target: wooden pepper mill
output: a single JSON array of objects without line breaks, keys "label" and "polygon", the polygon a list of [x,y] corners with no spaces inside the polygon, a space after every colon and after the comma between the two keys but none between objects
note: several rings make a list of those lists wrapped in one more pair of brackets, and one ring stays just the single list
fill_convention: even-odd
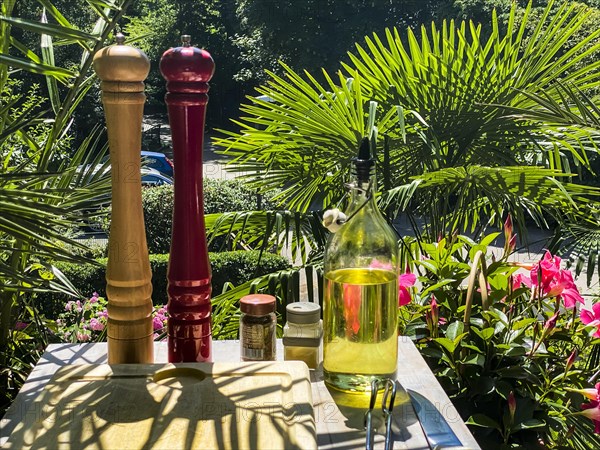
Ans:
[{"label": "wooden pepper mill", "polygon": [[141,127],[145,98],[143,82],[149,73],[149,61],[144,52],[124,44],[124,35],[117,34],[117,44],[101,49],[95,56],[93,61],[94,69],[101,80],[102,98],[106,119],[112,170],[112,210],[109,240],[109,252],[107,270],[108,324],[107,328],[109,364],[132,363],[153,363],[153,342],[151,274],[146,240],[141,197]]},{"label": "wooden pepper mill", "polygon": [[168,109],[174,155],[174,205],[171,246],[168,271],[168,354],[169,362],[192,362],[211,361],[212,336],[211,331],[211,273],[205,232],[203,198],[202,166],[203,138],[208,88],[208,83],[214,72],[214,61],[207,51],[190,46],[190,36],[184,34],[182,38],[183,46],[167,50],[160,60],[160,70],[167,83],[167,93],[165,99]]}]

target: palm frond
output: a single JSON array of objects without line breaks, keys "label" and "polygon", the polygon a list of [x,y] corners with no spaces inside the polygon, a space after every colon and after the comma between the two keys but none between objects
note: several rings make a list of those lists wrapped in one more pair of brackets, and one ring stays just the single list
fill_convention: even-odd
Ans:
[{"label": "palm frond", "polygon": [[295,301],[306,300],[300,298],[300,275],[302,274],[308,282],[306,284],[308,301],[317,301],[322,295],[322,286],[316,288],[311,281],[315,271],[319,274],[321,270],[320,266],[309,265],[281,271],[259,277],[224,292],[214,297],[211,301],[213,306],[212,319],[213,326],[212,333],[216,339],[238,339],[240,313],[239,306],[239,299],[245,295],[258,292],[271,294],[278,298],[277,314],[285,321],[285,309],[288,304]]},{"label": "palm frond", "polygon": [[317,213],[302,213],[287,211],[247,211],[215,214],[210,214],[205,217],[205,221],[209,242],[220,236],[226,236],[231,242],[234,247],[242,246],[243,247],[291,255],[292,261],[299,261],[303,264],[307,263],[310,253],[324,248],[325,243],[328,233],[321,225],[321,216]]},{"label": "palm frond", "polygon": [[273,99],[273,103],[251,98],[252,104],[240,107],[245,116],[235,123],[241,127],[241,134],[223,131],[226,137],[215,140],[215,144],[223,149],[222,153],[231,159],[230,166],[232,170],[247,174],[243,177],[251,182],[254,186],[264,190],[284,186],[284,191],[278,196],[289,209],[305,212],[315,203],[321,207],[333,203],[341,198],[351,159],[356,156],[357,146],[364,135],[385,134],[397,121],[395,110],[377,111],[378,107],[364,96],[361,78],[344,78],[339,73],[336,82],[324,72],[328,84],[322,85],[308,73],[305,80],[288,67],[284,66],[285,78],[272,74],[269,85],[257,90]]}]

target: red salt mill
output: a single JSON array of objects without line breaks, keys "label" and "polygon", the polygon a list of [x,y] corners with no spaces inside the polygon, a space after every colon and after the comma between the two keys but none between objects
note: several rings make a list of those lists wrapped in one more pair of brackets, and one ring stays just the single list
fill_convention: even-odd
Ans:
[{"label": "red salt mill", "polygon": [[165,99],[168,109],[174,155],[174,204],[171,246],[168,273],[168,358],[169,362],[192,362],[211,361],[211,271],[208,256],[204,219],[202,169],[203,136],[209,87],[208,83],[214,72],[214,61],[207,51],[190,46],[190,36],[184,34],[182,38],[183,46],[165,51],[160,62],[160,70],[167,83],[167,93]]}]

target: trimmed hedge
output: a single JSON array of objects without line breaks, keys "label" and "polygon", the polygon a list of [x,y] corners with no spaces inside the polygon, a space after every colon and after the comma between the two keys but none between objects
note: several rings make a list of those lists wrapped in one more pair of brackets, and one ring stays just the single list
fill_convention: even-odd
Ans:
[{"label": "trimmed hedge", "polygon": [[[230,282],[235,285],[239,285],[256,277],[289,268],[290,264],[284,257],[264,252],[258,265],[259,251],[231,251],[233,252],[209,253],[212,272],[212,288],[213,296],[220,294],[226,282]],[[105,297],[106,282],[105,277],[107,258],[101,258],[97,260],[101,266],[76,264],[60,262],[56,263],[56,267],[65,274],[70,281],[85,295],[91,296],[94,291]],[[167,304],[167,280],[168,254],[155,254],[150,256],[150,264],[152,273],[153,297],[154,304]],[[56,318],[60,312],[64,312],[64,306],[69,297],[55,293],[44,293],[37,296],[38,308],[49,318]]]},{"label": "trimmed hedge", "polygon": [[[271,209],[276,206],[270,199],[274,192],[261,198],[260,203],[256,192],[245,185],[241,180],[233,179],[225,179],[221,180],[206,178],[203,181],[204,214],[240,211],[250,211],[258,209]],[[149,251],[156,254],[170,252],[170,247],[173,205],[173,185],[164,185],[155,187],[145,188],[142,193],[142,204],[146,227],[146,235]],[[222,241],[213,246],[215,250],[220,248]]]}]

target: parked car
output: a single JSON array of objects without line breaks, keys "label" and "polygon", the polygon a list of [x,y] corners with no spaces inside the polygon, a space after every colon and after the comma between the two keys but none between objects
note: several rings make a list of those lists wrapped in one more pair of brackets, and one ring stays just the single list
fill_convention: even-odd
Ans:
[{"label": "parked car", "polygon": [[173,183],[173,178],[153,168],[149,167],[143,167],[141,170],[141,180],[142,186],[151,187],[149,186],[172,185]]},{"label": "parked car", "polygon": [[148,167],[154,169],[167,176],[172,178],[174,175],[174,167],[173,163],[164,153],[147,151],[141,151],[142,161],[143,166]]},{"label": "parked car", "polygon": [[[173,185],[173,179],[166,175],[151,167],[141,167],[141,183],[143,188],[145,187],[149,188],[164,185]],[[87,230],[94,232],[104,232],[103,223],[103,219],[92,215],[83,225]],[[89,211],[94,212],[99,211],[103,208],[110,206],[110,202],[101,204]],[[110,170],[110,166],[99,165],[95,168],[94,172],[101,170],[104,167],[105,174]],[[81,167],[77,169],[81,171]]]}]

